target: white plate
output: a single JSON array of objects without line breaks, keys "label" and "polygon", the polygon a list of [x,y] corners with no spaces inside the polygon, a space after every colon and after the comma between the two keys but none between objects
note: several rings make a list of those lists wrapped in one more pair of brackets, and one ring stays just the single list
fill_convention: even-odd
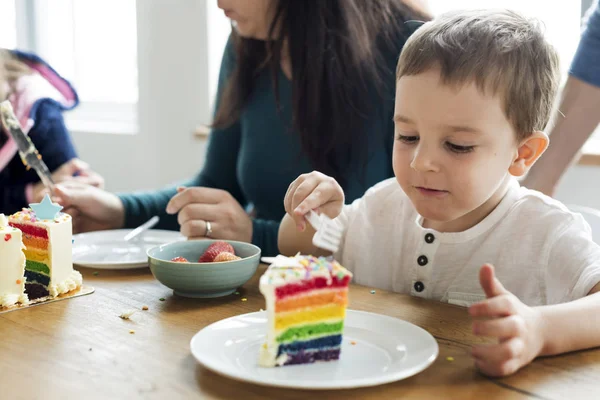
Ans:
[{"label": "white plate", "polygon": [[403,379],[419,373],[431,365],[438,355],[438,344],[428,332],[410,323],[391,317],[360,311],[348,310],[344,326],[343,340],[340,360],[310,364],[268,368],[258,366],[259,349],[266,337],[267,312],[257,312],[233,317],[216,322],[198,332],[191,340],[191,352],[198,361],[207,368],[215,372],[234,379],[263,385],[304,389],[333,389],[352,388],[378,385]]},{"label": "white plate", "polygon": [[81,266],[100,269],[126,269],[143,268],[148,266],[148,258],[146,252],[149,248],[159,245],[185,239],[178,231],[149,230],[128,242],[123,241],[123,237],[133,230],[127,229],[118,229],[78,234],[73,236],[73,263]]}]

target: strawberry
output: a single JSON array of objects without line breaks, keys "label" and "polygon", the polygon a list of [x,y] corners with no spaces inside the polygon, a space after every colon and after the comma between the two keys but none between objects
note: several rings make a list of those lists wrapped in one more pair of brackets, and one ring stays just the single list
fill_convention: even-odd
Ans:
[{"label": "strawberry", "polygon": [[241,259],[241,258],[229,252],[221,252],[214,258],[213,262],[217,262],[232,261]]},{"label": "strawberry", "polygon": [[186,258],[179,256],[172,259],[171,260],[172,262],[189,263],[189,262]]},{"label": "strawberry", "polygon": [[219,253],[223,252],[227,252],[232,254],[236,254],[233,248],[229,243],[222,241],[217,241],[209,245],[205,252],[201,256],[197,262],[213,262],[215,258]]},{"label": "strawberry", "polygon": [[235,254],[234,247],[233,249],[232,245],[226,242],[222,241],[216,241],[211,244],[207,249],[207,251],[215,249],[219,249],[222,252],[228,252],[232,254]]},{"label": "strawberry", "polygon": [[202,263],[209,262],[213,262],[214,258],[222,251],[219,249],[207,249],[200,257],[198,261],[198,262]]}]

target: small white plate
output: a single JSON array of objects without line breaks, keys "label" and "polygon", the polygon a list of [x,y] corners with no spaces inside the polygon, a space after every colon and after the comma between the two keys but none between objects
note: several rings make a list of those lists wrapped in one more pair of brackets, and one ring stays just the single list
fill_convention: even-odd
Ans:
[{"label": "small white plate", "polygon": [[144,268],[148,266],[147,250],[155,246],[186,239],[179,232],[163,230],[148,230],[127,243],[123,239],[132,229],[118,229],[78,234],[73,236],[73,263],[81,266],[100,269],[125,269]]},{"label": "small white plate", "polygon": [[346,316],[340,360],[319,363],[268,368],[258,366],[259,350],[265,339],[267,327],[267,312],[257,312],[233,317],[216,322],[198,332],[192,339],[190,344],[192,354],[205,367],[215,372],[234,379],[269,386],[305,389],[336,389],[372,386],[383,384],[403,379],[419,373],[433,363],[439,351],[437,342],[427,331],[410,323],[391,317],[360,311],[348,310]]}]

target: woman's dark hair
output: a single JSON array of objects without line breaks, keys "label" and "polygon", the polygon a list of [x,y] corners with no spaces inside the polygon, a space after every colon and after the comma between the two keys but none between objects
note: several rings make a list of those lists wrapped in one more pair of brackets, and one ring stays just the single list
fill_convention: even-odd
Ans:
[{"label": "woman's dark hair", "polygon": [[364,161],[366,156],[365,118],[378,104],[370,104],[376,89],[380,91],[394,79],[394,66],[389,65],[390,54],[397,58],[409,31],[404,22],[415,19],[428,20],[428,16],[411,9],[400,0],[277,0],[269,35],[278,39],[264,41],[240,37],[233,28],[232,33],[236,63],[222,94],[213,124],[217,128],[229,127],[239,119],[242,109],[252,93],[254,79],[264,68],[270,68],[274,81],[275,95],[278,103],[278,81],[283,43],[287,39],[292,72],[292,102],[293,128],[300,136],[303,151],[311,161],[313,168],[339,179],[349,160],[358,157]]}]

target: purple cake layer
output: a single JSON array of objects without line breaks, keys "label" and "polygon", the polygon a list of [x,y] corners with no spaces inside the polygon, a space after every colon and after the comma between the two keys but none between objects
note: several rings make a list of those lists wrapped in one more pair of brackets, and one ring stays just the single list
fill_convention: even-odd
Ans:
[{"label": "purple cake layer", "polygon": [[38,283],[27,283],[26,281],[25,288],[25,292],[28,296],[29,300],[34,300],[43,297],[49,296],[49,293],[46,287]]},{"label": "purple cake layer", "polygon": [[340,352],[340,348],[335,349],[314,351],[306,351],[302,350],[295,353],[287,353],[288,358],[284,365],[304,364],[309,363],[313,363],[317,361],[328,361],[335,360],[339,359]]}]

